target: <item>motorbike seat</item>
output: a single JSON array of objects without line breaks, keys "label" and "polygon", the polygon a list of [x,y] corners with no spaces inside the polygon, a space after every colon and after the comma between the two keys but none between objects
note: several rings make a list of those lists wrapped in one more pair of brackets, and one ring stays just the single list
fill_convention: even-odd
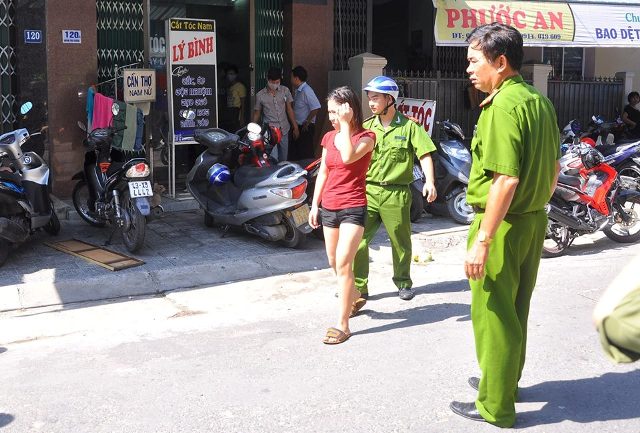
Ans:
[{"label": "motorbike seat", "polygon": [[280,169],[280,167],[253,167],[248,165],[239,167],[235,172],[233,181],[236,186],[241,189],[245,189],[254,186],[261,181],[266,179]]},{"label": "motorbike seat", "polygon": [[558,179],[558,183],[579,188],[580,187],[582,183],[580,178],[576,176],[567,176],[561,173],[560,172]]}]

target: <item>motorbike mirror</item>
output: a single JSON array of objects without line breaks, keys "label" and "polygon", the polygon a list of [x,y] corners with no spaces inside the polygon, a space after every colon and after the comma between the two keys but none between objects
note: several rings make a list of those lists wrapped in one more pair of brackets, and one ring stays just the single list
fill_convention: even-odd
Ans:
[{"label": "motorbike mirror", "polygon": [[185,119],[190,120],[194,120],[196,116],[196,114],[194,110],[189,110],[191,109],[187,110],[181,110],[180,112],[180,116]]},{"label": "motorbike mirror", "polygon": [[33,107],[33,106],[32,102],[28,101],[21,105],[20,110],[20,114],[22,115],[26,115]]},{"label": "motorbike mirror", "polygon": [[255,134],[260,134],[262,130],[262,128],[256,123],[255,123],[252,122],[248,124],[247,127],[248,132]]},{"label": "motorbike mirror", "polygon": [[79,121],[78,120],[77,124],[80,129],[85,132],[87,132],[87,128],[85,124],[83,122]]},{"label": "motorbike mirror", "polygon": [[113,115],[116,116],[119,114],[120,110],[120,108],[118,104],[113,102],[111,110]]}]

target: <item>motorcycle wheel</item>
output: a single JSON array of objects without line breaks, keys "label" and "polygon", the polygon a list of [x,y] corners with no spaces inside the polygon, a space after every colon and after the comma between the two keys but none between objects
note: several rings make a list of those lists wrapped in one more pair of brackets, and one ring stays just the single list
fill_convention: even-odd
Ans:
[{"label": "motorcycle wheel", "polygon": [[626,176],[631,177],[635,179],[640,179],[640,167],[632,162],[628,162],[623,164],[617,169],[619,176]]},{"label": "motorcycle wheel", "polygon": [[5,263],[8,257],[10,246],[9,242],[8,241],[4,239],[0,239],[0,268]]},{"label": "motorcycle wheel", "polygon": [[570,236],[568,228],[565,226],[552,220],[548,220],[547,233],[543,245],[542,257],[547,258],[558,257],[564,255],[570,243]]},{"label": "motorcycle wheel", "polygon": [[128,214],[129,220],[128,230],[122,230],[122,236],[125,246],[129,252],[136,252],[143,246],[146,229],[146,218],[141,213],[130,196],[128,190],[123,194],[122,201],[122,210]]},{"label": "motorcycle wheel", "polygon": [[635,209],[636,203],[628,202],[623,205],[623,210],[630,219],[627,223],[621,219],[617,210],[614,210],[614,214],[613,217],[615,222],[605,227],[603,231],[606,236],[616,242],[623,243],[633,243],[640,240],[640,221],[638,217],[637,209]]},{"label": "motorcycle wheel", "polygon": [[467,188],[465,187],[457,193],[449,200],[447,202],[447,207],[450,215],[457,223],[469,225],[473,221],[475,214],[471,206],[468,205],[466,199]]},{"label": "motorcycle wheel", "polygon": [[52,206],[52,214],[50,219],[48,223],[43,227],[46,232],[51,235],[54,236],[58,235],[59,232],[61,227],[59,219]]},{"label": "motorcycle wheel", "polygon": [[423,213],[425,203],[424,198],[421,191],[418,191],[412,184],[410,190],[411,194],[411,198],[410,217],[411,222],[415,222],[420,219]]},{"label": "motorcycle wheel", "polygon": [[161,161],[164,165],[169,165],[169,146],[166,144],[164,144],[161,149],[160,151],[160,155]]},{"label": "motorcycle wheel", "polygon": [[90,210],[88,203],[90,198],[88,186],[84,180],[80,180],[75,186],[72,193],[72,198],[74,206],[79,216],[87,223],[95,227],[105,227],[105,221],[98,217],[94,212]]},{"label": "motorcycle wheel", "polygon": [[306,234],[301,232],[287,217],[282,218],[282,223],[286,229],[286,233],[284,238],[279,241],[282,245],[288,248],[298,249],[302,247],[306,239]]},{"label": "motorcycle wheel", "polygon": [[206,212],[204,212],[204,225],[209,228],[214,227],[215,223],[213,216]]}]

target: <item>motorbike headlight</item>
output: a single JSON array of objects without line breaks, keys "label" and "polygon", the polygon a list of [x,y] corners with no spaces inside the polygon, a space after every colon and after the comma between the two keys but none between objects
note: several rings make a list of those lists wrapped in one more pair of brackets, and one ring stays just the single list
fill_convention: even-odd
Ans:
[{"label": "motorbike headlight", "polygon": [[470,154],[468,150],[464,147],[460,145],[461,146],[454,146],[450,144],[444,143],[440,143],[441,146],[444,152],[448,154],[457,159],[467,163],[471,163],[472,159]]},{"label": "motorbike headlight", "polygon": [[128,178],[141,178],[149,176],[150,172],[149,166],[145,163],[140,163],[133,166],[128,169],[125,175]]}]

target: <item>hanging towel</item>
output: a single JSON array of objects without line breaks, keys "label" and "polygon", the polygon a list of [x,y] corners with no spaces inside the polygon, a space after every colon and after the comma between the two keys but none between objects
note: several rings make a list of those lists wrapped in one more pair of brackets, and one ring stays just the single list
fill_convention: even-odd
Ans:
[{"label": "hanging towel", "polygon": [[87,91],[87,101],[86,105],[87,119],[87,131],[93,131],[92,125],[93,121],[94,103],[95,91],[93,87],[89,87]]},{"label": "hanging towel", "polygon": [[110,126],[113,118],[112,110],[113,100],[99,93],[95,93],[94,99],[93,110],[92,129],[101,128],[105,128]]},{"label": "hanging towel", "polygon": [[135,142],[134,151],[142,151],[143,147],[144,121],[144,115],[141,109],[138,108],[136,111],[137,123]]},{"label": "hanging towel", "polygon": [[133,151],[135,146],[137,130],[137,109],[134,105],[126,104],[125,124],[126,128],[123,133],[122,149],[126,151]]},{"label": "hanging towel", "polygon": [[126,126],[126,118],[127,104],[121,101],[114,101],[119,107],[119,113],[115,116],[113,116],[113,125],[114,129],[121,131],[115,133],[112,143],[112,147],[118,149],[122,149],[123,143],[124,134],[126,130],[123,130],[124,126]]}]

